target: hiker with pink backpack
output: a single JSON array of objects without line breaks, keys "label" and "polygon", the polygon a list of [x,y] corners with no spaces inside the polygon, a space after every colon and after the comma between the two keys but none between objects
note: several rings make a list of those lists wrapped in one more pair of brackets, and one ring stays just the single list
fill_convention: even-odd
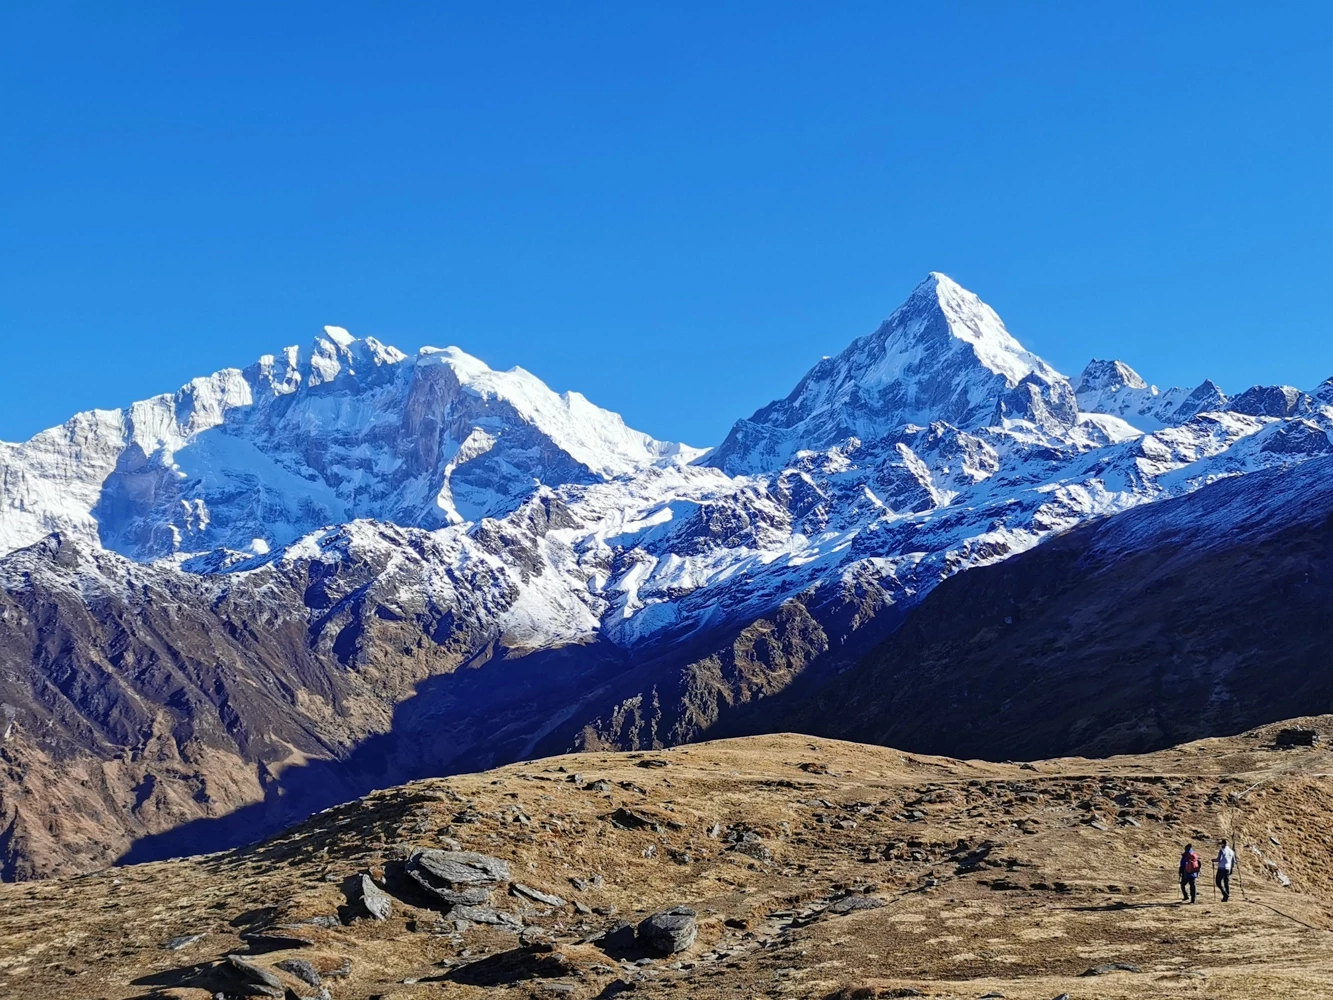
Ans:
[{"label": "hiker with pink backpack", "polygon": [[1181,857],[1179,867],[1182,900],[1192,903],[1197,902],[1197,882],[1201,867],[1201,858],[1194,849],[1192,845],[1187,845]]}]

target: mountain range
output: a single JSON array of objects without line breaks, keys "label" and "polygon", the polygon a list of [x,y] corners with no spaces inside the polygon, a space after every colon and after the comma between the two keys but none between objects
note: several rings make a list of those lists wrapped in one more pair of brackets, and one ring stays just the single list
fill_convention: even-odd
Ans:
[{"label": "mountain range", "polygon": [[[331,326],[316,340],[117,410],[89,410],[23,443],[0,447],[0,875],[17,879],[239,843],[382,785],[573,749],[640,749],[781,726],[952,754],[1008,755],[1141,750],[1328,708],[1291,700],[1329,697],[1318,674],[1330,495],[1322,486],[1333,451],[1333,379],[1312,390],[1259,385],[1229,398],[1216,384],[1158,390],[1121,361],[1094,361],[1073,381],[1021,346],[988,305],[943,275],[931,273],[877,329],[812,367],[791,392],[737,423],[713,450],[654,440],[576,393],[556,394],[522,368],[499,373],[455,347],[406,354]],[[1243,636],[1256,605],[1307,627],[1300,643],[1289,629]],[[1183,641],[1215,618],[1231,629],[1228,642]],[[1262,685],[1286,671],[1306,679],[1269,696]],[[1202,685],[1205,711],[1171,700]]]}]

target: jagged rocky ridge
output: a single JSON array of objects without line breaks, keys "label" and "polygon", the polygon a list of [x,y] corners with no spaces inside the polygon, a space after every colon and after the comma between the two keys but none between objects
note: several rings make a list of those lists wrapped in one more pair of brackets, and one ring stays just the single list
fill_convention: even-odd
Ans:
[{"label": "jagged rocky ridge", "polygon": [[[0,812],[9,877],[104,862],[137,840],[142,856],[197,846],[202,822],[220,842],[246,837],[375,784],[578,746],[640,746],[688,740],[810,669],[833,675],[894,629],[906,611],[960,570],[998,562],[1090,519],[1191,492],[1220,478],[1294,465],[1330,452],[1333,392],[1261,386],[1229,399],[1208,381],[1196,389],[1156,391],[1122,363],[1093,362],[1074,384],[1020,346],[986,304],[942,275],[931,275],[876,331],[814,367],[791,394],[741,421],[712,453],[652,440],[573,393],[556,395],[525,371],[495,372],[455,348],[412,357],[330,327],[308,353],[293,349],[121,410],[84,413],[22,445],[0,445],[0,577],[4,583]],[[89,826],[51,818],[74,801]]]}]

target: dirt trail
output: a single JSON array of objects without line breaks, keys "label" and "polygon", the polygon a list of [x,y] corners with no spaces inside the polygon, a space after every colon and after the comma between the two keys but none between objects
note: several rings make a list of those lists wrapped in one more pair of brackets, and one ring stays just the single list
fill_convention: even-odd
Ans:
[{"label": "dirt trail", "polygon": [[[680,997],[977,997],[999,993],[1009,1000],[1145,997],[1333,996],[1333,756],[1322,748],[1276,751],[1269,727],[1240,737],[1204,741],[1144,756],[999,764],[909,755],[889,749],[781,734],[648,753],[575,755],[402,786],[323,813],[280,837],[237,852],[115,869],[70,879],[0,885],[0,996],[30,999],[241,996],[233,953],[269,971],[286,995],[342,998],[675,996]],[[471,920],[412,889],[403,862],[414,848],[471,850],[506,860],[510,872]],[[1242,867],[1230,904],[1215,901],[1207,872],[1196,905],[1180,904],[1174,866],[1184,842],[1193,842],[1207,860],[1233,831]],[[687,950],[664,957],[645,953],[618,924],[679,904],[696,910],[698,938]],[[367,918],[348,877],[367,871],[394,896],[387,921]],[[1328,717],[1305,721],[1333,733]]]}]

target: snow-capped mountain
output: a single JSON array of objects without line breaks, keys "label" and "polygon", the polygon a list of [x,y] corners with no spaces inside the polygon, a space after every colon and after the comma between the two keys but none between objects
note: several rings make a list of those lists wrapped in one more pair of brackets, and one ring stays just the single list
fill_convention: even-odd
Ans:
[{"label": "snow-capped mountain", "polygon": [[[0,650],[14,662],[32,660],[28,679],[0,678],[12,739],[32,737],[33,774],[66,773],[62,761],[154,745],[176,771],[154,771],[163,804],[146,830],[198,815],[199,739],[238,776],[259,769],[259,788],[292,759],[343,758],[376,733],[402,734],[393,758],[397,777],[584,744],[590,739],[636,746],[697,737],[728,705],[781,685],[753,674],[790,679],[814,658],[891,623],[951,575],[1001,561],[1091,519],[1188,493],[1220,478],[1289,466],[1333,452],[1333,388],[1256,387],[1229,399],[1214,384],[1158,391],[1122,362],[1093,362],[1074,384],[1022,346],[987,305],[943,275],[931,274],[875,331],[815,365],[789,394],[739,422],[713,452],[655,440],[573,392],[558,395],[522,369],[498,372],[456,348],[406,354],[330,326],[309,350],[290,349],[115,411],[87,411],[25,443],[0,445],[0,586]],[[113,816],[140,793],[115,787],[99,808]],[[230,777],[230,803],[269,794]],[[728,672],[717,657],[765,664]],[[691,702],[671,723],[670,698]]]},{"label": "snow-capped mountain", "polygon": [[1028,419],[1040,427],[1057,431],[1077,422],[1077,404],[1069,382],[1041,359],[1023,349],[984,302],[943,275],[933,272],[875,332],[855,341],[839,355],[819,362],[785,399],[771,403],[746,420],[739,420],[721,446],[705,461],[734,475],[781,470],[801,451],[823,451],[854,437],[861,441],[875,441],[911,425],[925,426],[939,421],[963,430],[999,424],[1006,419]]},{"label": "snow-capped mountain", "polygon": [[5,551],[31,544],[52,531],[66,532],[141,560],[224,549],[264,555],[313,530],[363,517],[429,529],[511,512],[540,484],[586,483],[624,476],[652,465],[691,460],[699,451],[651,439],[573,391],[558,395],[522,368],[498,373],[457,348],[423,350],[412,358],[371,338],[357,340],[340,328],[328,326],[308,351],[292,347],[241,370],[231,368],[123,409],[89,411],[20,445],[2,445],[0,545]]},{"label": "snow-capped mountain", "polygon": [[[438,581],[457,576],[460,567],[489,563],[496,633],[532,646],[601,634],[624,646],[754,616],[797,593],[873,578],[887,603],[916,600],[949,573],[1021,550],[1084,519],[1190,490],[1215,478],[1326,453],[1332,412],[1321,398],[1286,387],[1256,387],[1229,400],[1211,381],[1193,390],[1157,390],[1122,362],[1092,362],[1075,385],[1021,345],[985,303],[941,274],[931,274],[877,330],[814,366],[789,395],[739,422],[712,453],[651,439],[573,392],[557,395],[525,370],[497,372],[457,348],[423,350],[414,357],[332,326],[306,352],[294,348],[119,410],[85,412],[21,445],[4,445],[0,542],[9,551],[57,531],[141,561],[169,559],[186,571],[242,573],[270,560],[327,559],[319,541],[347,529],[351,537],[377,537],[376,522],[431,534]],[[559,509],[536,542],[527,528],[534,499]],[[453,581],[438,599],[459,600]]]},{"label": "snow-capped mountain", "polygon": [[1175,388],[1163,391],[1145,382],[1139,374],[1120,360],[1105,361],[1093,359],[1083,371],[1075,386],[1079,409],[1084,411],[1114,414],[1146,431],[1181,423],[1200,412],[1222,410],[1227,403],[1226,395],[1208,379],[1194,390]]}]

